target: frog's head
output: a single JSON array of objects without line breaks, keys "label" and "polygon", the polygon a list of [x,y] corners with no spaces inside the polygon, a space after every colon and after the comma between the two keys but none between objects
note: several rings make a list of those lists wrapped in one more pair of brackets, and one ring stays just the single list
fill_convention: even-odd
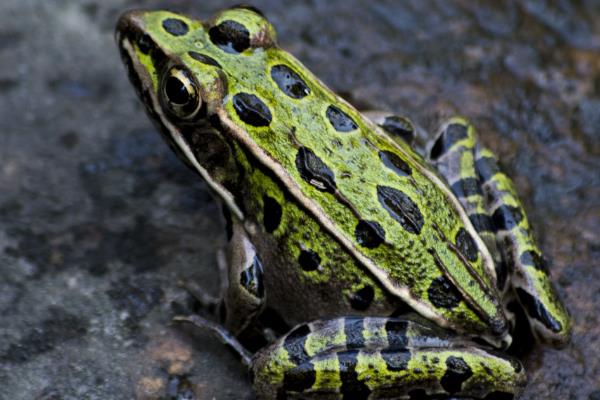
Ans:
[{"label": "frog's head", "polygon": [[237,67],[236,56],[261,52],[275,45],[276,35],[272,26],[255,8],[239,6],[221,12],[208,21],[204,22],[167,11],[129,11],[121,16],[116,28],[116,37],[124,62],[128,68],[131,80],[153,118],[165,118],[174,123],[196,120],[218,107],[226,95],[228,72],[244,70]]},{"label": "frog's head", "polygon": [[[229,173],[218,170],[223,166],[207,165],[212,159],[226,160],[228,150],[224,148],[223,141],[213,140],[220,129],[217,114],[227,99],[229,85],[233,82],[254,81],[247,65],[260,58],[276,44],[276,35],[273,27],[257,10],[250,7],[239,6],[222,11],[206,22],[167,11],[129,11],[120,17],[116,30],[116,38],[123,60],[127,67],[131,81],[151,118],[157,124],[168,143],[183,160],[210,182]],[[209,140],[210,135],[205,132],[212,132],[213,138]]]}]

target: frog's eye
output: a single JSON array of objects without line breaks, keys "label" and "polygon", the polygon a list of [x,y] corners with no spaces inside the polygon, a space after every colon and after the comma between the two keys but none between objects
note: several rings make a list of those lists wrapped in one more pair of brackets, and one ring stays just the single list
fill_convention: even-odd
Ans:
[{"label": "frog's eye", "polygon": [[172,67],[167,71],[162,80],[162,97],[163,105],[175,116],[182,119],[189,119],[194,117],[202,106],[202,101],[197,86],[189,73],[184,69],[180,67]]}]

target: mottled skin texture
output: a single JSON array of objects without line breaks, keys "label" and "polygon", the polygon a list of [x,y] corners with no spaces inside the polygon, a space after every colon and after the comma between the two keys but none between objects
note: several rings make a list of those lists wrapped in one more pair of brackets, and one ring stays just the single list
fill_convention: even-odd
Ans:
[{"label": "mottled skin texture", "polygon": [[[241,257],[245,263],[257,256],[264,264],[264,281],[256,282],[257,263],[230,266],[229,286],[237,292],[240,285],[251,295],[258,311],[266,304],[291,323],[350,314],[389,315],[403,302],[440,326],[499,345],[510,342],[509,325],[497,287],[496,265],[497,251],[490,253],[479,235],[461,205],[441,179],[404,141],[396,140],[326,88],[292,56],[276,47],[274,28],[253,10],[237,8],[221,13],[205,24],[168,12],[140,12],[124,15],[118,27],[118,40],[131,77],[151,116],[183,159],[202,175],[227,209],[231,227],[242,235],[232,246],[249,239],[252,257]],[[352,375],[364,387],[352,390],[328,381],[302,382],[301,387],[286,386],[286,377],[305,360],[292,360],[277,377],[257,377],[257,392],[264,397],[273,397],[267,387],[280,387],[292,393],[328,388],[344,394],[370,392],[374,398],[401,393],[384,387],[402,385],[378,367],[374,381]],[[559,344],[568,338],[568,320],[546,279],[523,284],[536,305],[527,309],[538,334],[547,338],[548,323],[538,326],[532,309],[541,305],[560,325],[550,340]],[[416,354],[407,355],[417,370],[429,369],[425,380],[441,382],[441,389],[428,388],[428,394],[458,393],[463,389],[443,384],[442,372],[454,369],[448,364],[437,372]],[[527,220],[521,212],[521,229],[508,228],[513,253],[528,249],[539,253],[530,239]],[[355,357],[334,367],[316,352],[310,354],[312,371],[326,374],[329,369],[344,376],[342,365],[362,365]],[[501,185],[497,201],[515,205],[517,200],[503,175],[485,177],[481,183]],[[503,370],[491,360],[484,369],[495,377],[474,395],[483,398],[502,382]],[[522,380],[513,367],[505,393],[518,393]],[[225,321],[236,334],[255,316],[250,313],[244,321]],[[281,361],[285,349],[277,345],[261,354]],[[456,354],[473,359],[481,351],[468,344]],[[242,299],[229,293],[224,310],[237,307]],[[443,175],[446,180],[464,172],[462,168]],[[372,365],[385,345],[379,344],[372,356]],[[451,150],[457,139],[450,136],[444,152]],[[448,361],[460,371],[465,360]],[[421,388],[418,377],[410,377],[405,379]],[[236,272],[252,271],[237,282]],[[313,336],[328,341],[335,338],[317,333]],[[263,282],[266,294],[254,290]],[[309,331],[299,335],[310,339]],[[347,341],[339,335],[340,346]]]}]

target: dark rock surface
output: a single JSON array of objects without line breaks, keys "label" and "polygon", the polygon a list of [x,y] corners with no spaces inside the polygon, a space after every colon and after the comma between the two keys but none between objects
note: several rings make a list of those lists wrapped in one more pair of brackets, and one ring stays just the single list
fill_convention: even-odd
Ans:
[{"label": "dark rock surface", "polygon": [[[0,17],[0,399],[8,399],[251,398],[243,367],[226,349],[202,331],[193,333],[171,324],[171,318],[189,299],[177,283],[188,279],[214,295],[218,289],[215,253],[223,238],[218,212],[203,184],[175,158],[152,128],[126,79],[112,35],[117,16],[128,7],[171,8],[205,18],[234,1],[1,0]],[[411,116],[418,124],[432,132],[439,117],[459,112],[475,121],[483,141],[498,152],[507,171],[514,177],[546,255],[553,262],[552,275],[574,318],[573,342],[562,352],[537,346],[525,359],[530,379],[524,399],[600,399],[600,60],[600,2],[589,0],[471,2],[467,1],[337,1],[299,2],[255,1],[276,26],[281,43],[334,89],[362,108],[382,108]]]}]

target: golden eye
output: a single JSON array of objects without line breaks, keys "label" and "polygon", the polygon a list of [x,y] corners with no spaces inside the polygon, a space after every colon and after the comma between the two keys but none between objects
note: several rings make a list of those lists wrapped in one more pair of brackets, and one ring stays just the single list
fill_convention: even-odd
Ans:
[{"label": "golden eye", "polygon": [[164,76],[162,86],[164,104],[171,113],[180,118],[187,119],[194,117],[201,107],[202,103],[196,84],[187,71],[179,67],[171,67]]}]

